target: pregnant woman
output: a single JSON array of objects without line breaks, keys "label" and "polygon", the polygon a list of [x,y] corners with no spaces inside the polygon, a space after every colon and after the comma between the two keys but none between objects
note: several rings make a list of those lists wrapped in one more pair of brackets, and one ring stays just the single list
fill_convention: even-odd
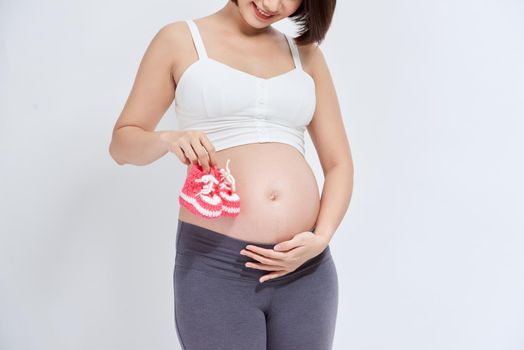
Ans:
[{"label": "pregnant woman", "polygon": [[[327,350],[332,348],[338,305],[338,279],[329,243],[348,208],[353,188],[353,163],[337,97],[331,76],[319,46],[329,28],[335,7],[335,0],[238,0],[228,2],[216,12],[204,17],[173,22],[161,28],[150,43],[141,62],[132,90],[113,131],[110,154],[118,164],[146,165],[171,152],[186,166],[188,175],[197,168],[204,174],[217,174],[213,169],[227,169],[231,176],[228,183],[240,199],[240,211],[234,215],[222,215],[210,218],[195,214],[184,205],[180,206],[176,236],[176,254],[174,274],[175,322],[179,342],[184,349],[225,349]],[[315,177],[305,158],[304,133],[307,128],[318,155],[325,179],[321,198]],[[156,131],[156,126],[174,99],[179,130]],[[288,17],[299,26],[300,35],[295,39],[273,28],[271,24]],[[218,191],[218,182],[207,189],[212,194]]]}]

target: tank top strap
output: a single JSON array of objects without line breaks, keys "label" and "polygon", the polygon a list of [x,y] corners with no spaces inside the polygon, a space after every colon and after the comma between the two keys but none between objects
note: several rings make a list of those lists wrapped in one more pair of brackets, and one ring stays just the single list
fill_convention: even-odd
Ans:
[{"label": "tank top strap", "polygon": [[300,58],[298,49],[294,40],[290,35],[286,34],[285,35],[286,37],[290,46],[294,62],[296,68],[302,70],[302,66]]},{"label": "tank top strap", "polygon": [[198,27],[195,22],[191,19],[187,19],[186,22],[188,24],[192,37],[193,41],[199,57],[199,59],[206,58],[207,58],[207,53],[201,36]]}]

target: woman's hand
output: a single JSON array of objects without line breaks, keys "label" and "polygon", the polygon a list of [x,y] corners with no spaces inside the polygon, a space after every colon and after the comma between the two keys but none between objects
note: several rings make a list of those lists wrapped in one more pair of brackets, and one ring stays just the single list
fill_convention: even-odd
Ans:
[{"label": "woman's hand", "polygon": [[173,153],[179,158],[181,162],[187,165],[192,164],[200,164],[205,172],[209,171],[211,165],[217,165],[215,148],[209,140],[205,132],[198,130],[189,130],[187,131],[167,131],[161,135],[161,140],[164,141],[168,150]]},{"label": "woman's hand", "polygon": [[258,261],[258,263],[250,262],[245,263],[247,267],[256,268],[273,272],[267,274],[258,279],[261,283],[269,279],[282,276],[295,270],[308,260],[318,255],[326,248],[329,243],[329,239],[323,236],[317,235],[309,231],[305,231],[297,234],[290,240],[279,243],[271,249],[262,248],[255,245],[248,245],[239,253],[248,256]]}]

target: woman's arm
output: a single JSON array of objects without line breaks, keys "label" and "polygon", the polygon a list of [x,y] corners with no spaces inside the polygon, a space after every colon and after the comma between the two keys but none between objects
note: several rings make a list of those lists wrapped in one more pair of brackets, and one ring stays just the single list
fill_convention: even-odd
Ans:
[{"label": "woman's arm", "polygon": [[354,172],[351,151],[344,125],[337,96],[330,72],[320,48],[315,45],[311,45],[305,54],[308,66],[315,81],[316,87],[316,109],[312,120],[307,128],[320,160],[324,175],[324,183],[321,197],[320,210],[315,226],[315,234],[325,237],[328,244],[344,216],[349,206],[353,190],[353,176]]},{"label": "woman's arm", "polygon": [[169,150],[169,144],[165,139],[176,137],[177,131],[154,131],[157,125],[173,101],[175,94],[175,83],[172,77],[173,59],[176,52],[176,43],[182,32],[178,27],[184,23],[176,22],[164,26],[157,33],[149,44],[140,64],[133,86],[126,103],[113,129],[112,138],[109,148],[110,156],[120,165],[128,164],[143,165],[151,163],[166,154]]}]

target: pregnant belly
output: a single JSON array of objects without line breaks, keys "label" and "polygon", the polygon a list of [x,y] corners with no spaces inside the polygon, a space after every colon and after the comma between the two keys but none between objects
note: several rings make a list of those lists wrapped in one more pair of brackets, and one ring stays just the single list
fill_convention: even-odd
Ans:
[{"label": "pregnant belly", "polygon": [[310,230],[314,227],[320,207],[320,195],[315,176],[307,162],[297,149],[287,144],[273,142],[248,144],[229,148],[217,152],[216,157],[219,167],[225,168],[227,159],[230,159],[229,167],[232,175],[235,179],[236,191],[240,197],[240,214],[235,217],[221,217],[213,219],[207,219],[195,215],[180,205],[179,220],[201,226],[238,239],[260,243],[274,243],[287,240],[297,233]]}]

